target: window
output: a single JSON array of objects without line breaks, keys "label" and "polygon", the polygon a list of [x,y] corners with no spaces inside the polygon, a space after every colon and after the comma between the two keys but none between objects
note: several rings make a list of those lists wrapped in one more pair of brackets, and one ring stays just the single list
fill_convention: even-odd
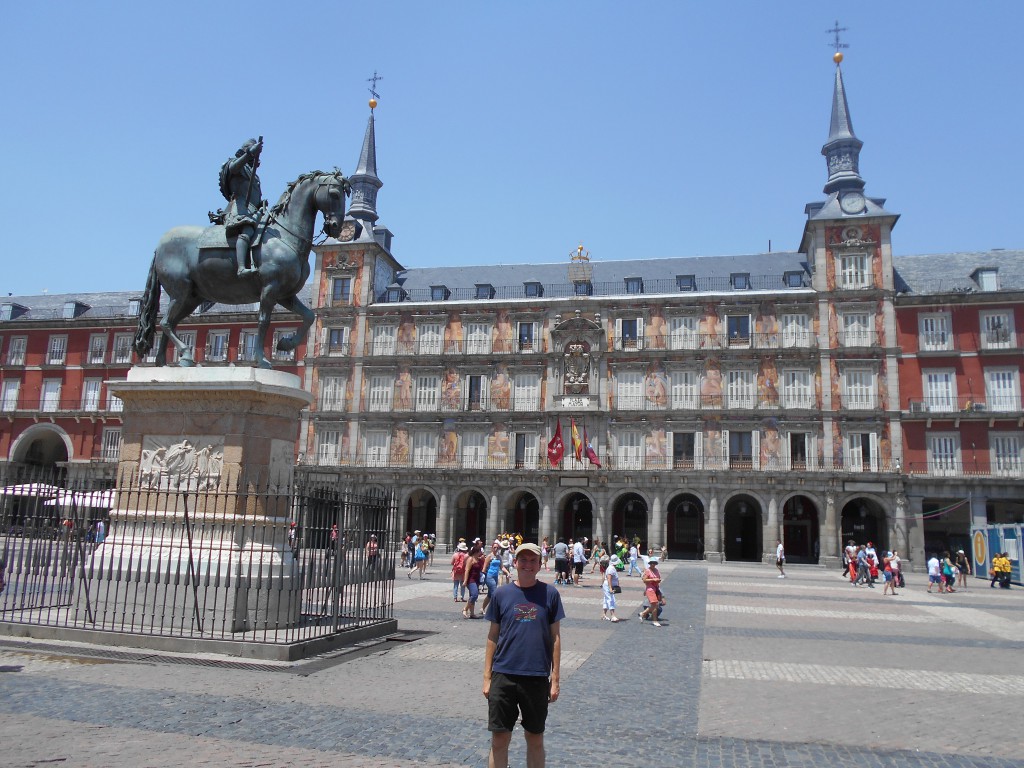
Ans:
[{"label": "window", "polygon": [[728,342],[730,346],[749,346],[750,340],[750,319],[749,315],[728,315],[726,319]]},{"label": "window", "polygon": [[1014,329],[1012,312],[1007,310],[980,313],[981,343],[981,349],[1006,349],[1014,346]]},{"label": "window", "polygon": [[750,276],[749,273],[733,273],[731,276],[731,285],[734,290],[749,290],[751,286]]},{"label": "window", "polygon": [[616,349],[641,349],[643,340],[644,328],[644,322],[642,318],[637,317],[616,319],[615,323]]},{"label": "window", "polygon": [[692,432],[672,432],[671,435],[672,447],[673,467],[677,469],[699,469],[696,450],[699,445],[696,434]]},{"label": "window", "polygon": [[27,338],[23,336],[10,337],[7,355],[7,365],[24,365],[25,361],[25,355],[27,343]]},{"label": "window", "polygon": [[1022,460],[1022,440],[1020,434],[992,433],[990,437],[992,470],[995,475],[1003,476],[1020,477],[1024,472],[1024,460]]},{"label": "window", "polygon": [[434,301],[446,301],[450,296],[450,292],[446,286],[439,285],[437,286],[431,286],[430,290],[431,300]]},{"label": "window", "polygon": [[670,372],[671,407],[675,409],[698,409],[698,378],[696,372],[692,370],[678,370]]},{"label": "window", "polygon": [[638,371],[621,371],[616,373],[616,405],[619,410],[633,410],[642,409],[644,402],[643,391],[644,393],[643,374]]},{"label": "window", "polygon": [[392,376],[385,374],[378,374],[370,376],[369,389],[369,411],[382,412],[389,411],[391,408],[393,385],[394,380]]},{"label": "window", "polygon": [[869,369],[850,368],[844,371],[842,375],[843,390],[842,394],[844,407],[851,409],[869,409],[875,407],[874,387],[874,371]]},{"label": "window", "polygon": [[[196,341],[196,331],[179,331],[177,335],[184,345],[186,349],[191,350],[194,357],[194,353]],[[171,345],[172,355],[172,359],[175,363],[180,359],[180,355],[177,349],[174,345]]]},{"label": "window", "polygon": [[788,313],[782,315],[782,342],[784,347],[805,347],[810,346],[811,337],[810,322],[809,316],[804,313]]},{"label": "window", "polygon": [[325,375],[320,378],[319,387],[319,397],[318,408],[322,411],[343,411],[346,381],[344,377],[336,375]]},{"label": "window", "polygon": [[405,293],[403,289],[399,286],[389,286],[386,292],[387,302],[392,303],[399,303],[404,299]]},{"label": "window", "polygon": [[438,323],[427,323],[419,326],[418,335],[419,353],[426,354],[436,355],[441,353],[443,336],[442,329],[442,325]]},{"label": "window", "polygon": [[207,335],[205,357],[207,361],[222,362],[227,360],[229,331],[210,331]]},{"label": "window", "polygon": [[89,364],[101,364],[105,363],[107,334],[94,334],[90,336],[88,359]]},{"label": "window", "polygon": [[2,389],[2,394],[0,394],[0,409],[4,412],[9,412],[17,410],[20,384],[20,381],[15,379],[8,379],[3,382]]},{"label": "window", "polygon": [[809,369],[788,369],[783,371],[783,406],[789,408],[815,408],[815,400],[811,380],[811,373]]},{"label": "window", "polygon": [[799,288],[803,287],[803,273],[794,271],[784,273],[784,283],[786,287],[793,288]]},{"label": "window", "polygon": [[981,291],[995,291],[999,290],[998,275],[997,269],[991,268],[977,269],[974,276],[978,284]]},{"label": "window", "polygon": [[440,392],[440,378],[436,375],[419,375],[416,379],[416,403],[415,407],[417,411],[437,411],[439,406]]},{"label": "window", "polygon": [[436,431],[428,431],[422,430],[414,432],[412,449],[413,466],[418,467],[433,467],[436,462],[438,437]]},{"label": "window", "polygon": [[619,469],[630,469],[637,470],[642,468],[643,444],[640,432],[631,430],[619,432],[617,441],[615,466]]},{"label": "window", "polygon": [[539,441],[538,434],[533,432],[515,432],[514,437],[514,468],[519,469],[533,469],[537,468],[538,458],[538,445]]},{"label": "window", "polygon": [[64,302],[62,313],[62,319],[68,320],[75,318],[78,307],[77,301]]},{"label": "window", "polygon": [[1000,412],[1011,412],[1021,410],[1021,405],[1018,381],[1018,373],[1016,369],[988,369],[984,370],[987,406],[989,410]]},{"label": "window", "polygon": [[129,333],[119,333],[114,336],[113,358],[112,361],[115,364],[130,364],[132,360],[132,352],[133,336]]},{"label": "window", "polygon": [[926,408],[930,412],[951,412],[957,410],[957,401],[955,373],[950,371],[924,371],[922,374]]},{"label": "window", "polygon": [[816,460],[816,454],[813,448],[814,443],[810,434],[802,432],[791,432],[788,439],[789,467],[795,470],[807,470],[815,468]]},{"label": "window", "polygon": [[513,381],[513,410],[520,411],[534,411],[539,409],[540,381],[539,375],[535,373],[521,373],[515,375]]},{"label": "window", "polygon": [[64,364],[66,360],[67,344],[67,336],[61,335],[50,336],[48,347],[46,361],[47,365],[60,365]]},{"label": "window", "polygon": [[340,464],[341,454],[341,432],[337,429],[325,429],[323,430],[318,430],[316,436],[316,461],[319,466],[334,466]]},{"label": "window", "polygon": [[729,466],[732,468],[748,468],[753,466],[753,459],[754,455],[753,446],[753,438],[755,433],[748,431],[729,430]]},{"label": "window", "polygon": [[0,321],[8,321],[12,319],[13,313],[13,305],[9,303],[4,304],[0,305]]},{"label": "window", "polygon": [[462,437],[462,466],[465,468],[481,469],[485,467],[486,457],[486,435],[482,432],[467,432]]},{"label": "window", "polygon": [[396,340],[396,326],[374,326],[372,334],[372,355],[391,355],[395,354]]},{"label": "window", "polygon": [[383,430],[371,430],[366,432],[365,443],[366,462],[367,466],[387,466],[389,457],[389,436],[387,431]]},{"label": "window", "polygon": [[98,411],[100,403],[100,392],[102,383],[102,379],[85,379],[83,383],[83,391],[81,408],[85,411]]},{"label": "window", "polygon": [[482,375],[469,375],[467,378],[465,410],[477,411],[482,410],[487,401],[487,394],[489,383],[487,378]]},{"label": "window", "polygon": [[679,290],[687,292],[695,291],[696,289],[695,275],[677,275],[677,285]]},{"label": "window", "polygon": [[864,312],[842,313],[842,344],[847,347],[860,346],[868,346],[871,342],[871,316]]},{"label": "window", "polygon": [[467,354],[489,354],[491,350],[491,332],[489,323],[469,323],[466,330]]},{"label": "window", "polygon": [[490,284],[476,284],[475,298],[488,300],[494,298],[495,292],[493,286]]},{"label": "window", "polygon": [[628,294],[639,294],[643,293],[643,282],[641,277],[628,277],[624,279],[625,287],[625,292]]},{"label": "window", "polygon": [[543,285],[539,282],[526,282],[524,285],[524,296],[528,298],[540,298],[543,294]]},{"label": "window", "polygon": [[44,412],[54,412],[58,410],[60,405],[61,379],[45,379],[42,384],[40,400],[40,410]]},{"label": "window", "polygon": [[326,355],[331,356],[343,356],[347,354],[348,350],[348,328],[331,328],[325,329],[326,333]]},{"label": "window", "polygon": [[283,350],[279,349],[279,342],[285,337],[294,333],[295,329],[278,329],[274,331],[272,338],[272,355],[275,360],[289,361],[295,359],[295,349]]},{"label": "window", "polygon": [[922,351],[945,351],[953,349],[952,335],[950,331],[950,315],[946,313],[937,313],[935,314],[922,314],[919,319],[920,327],[920,340],[919,344]]},{"label": "window", "polygon": [[141,300],[137,299],[130,299],[128,307],[128,314],[131,316],[138,316],[140,313]]},{"label": "window", "polygon": [[873,433],[852,432],[846,435],[844,448],[847,454],[846,463],[846,468],[852,471],[878,471],[878,458],[877,435]]},{"label": "window", "polygon": [[146,356],[146,362],[151,363],[155,362],[157,351],[159,349],[162,332],[158,331],[155,335],[150,349]]},{"label": "window", "polygon": [[121,428],[104,428],[102,436],[101,451],[101,458],[106,461],[118,461],[120,456],[121,440]]},{"label": "window", "polygon": [[574,287],[574,294],[577,296],[588,296],[592,295],[593,291],[592,283],[589,281],[574,281],[573,285]]},{"label": "window", "polygon": [[695,316],[671,317],[669,323],[670,334],[669,345],[671,350],[699,349],[699,318]]},{"label": "window", "polygon": [[752,370],[730,370],[727,374],[727,402],[729,407],[736,408],[754,408],[754,375]]},{"label": "window", "polygon": [[347,305],[351,303],[351,287],[352,281],[350,277],[337,277],[332,279],[332,287],[331,302],[332,306]]},{"label": "window", "polygon": [[862,253],[855,254],[843,254],[840,258],[840,287],[845,289],[870,288],[870,273],[868,269],[868,259],[866,254]]},{"label": "window", "polygon": [[110,412],[123,412],[123,401],[118,397],[108,391],[107,402],[107,410]]},{"label": "window", "polygon": [[518,322],[518,347],[520,352],[536,352],[535,341],[537,330],[537,324],[533,322]]},{"label": "window", "polygon": [[960,474],[962,470],[960,462],[960,438],[958,433],[932,433],[927,436],[928,471],[930,475],[946,476],[954,476]]},{"label": "window", "polygon": [[257,357],[257,332],[250,330],[243,330],[240,334],[239,339],[238,360],[243,361],[255,361]]}]

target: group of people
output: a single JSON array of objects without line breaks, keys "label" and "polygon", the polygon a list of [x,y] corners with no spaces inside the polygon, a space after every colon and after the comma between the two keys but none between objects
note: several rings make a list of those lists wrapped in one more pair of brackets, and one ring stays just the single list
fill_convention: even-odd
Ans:
[{"label": "group of people", "polygon": [[953,558],[948,550],[943,552],[941,561],[936,553],[930,554],[927,564],[929,580],[928,593],[932,592],[932,588],[937,586],[939,593],[952,593],[957,591],[956,587],[967,590],[967,576],[972,573],[970,562],[962,548]]},{"label": "group of people", "polygon": [[407,577],[411,579],[414,572],[418,573],[421,580],[425,577],[426,569],[433,561],[433,555],[436,544],[436,536],[432,534],[423,534],[420,530],[416,530],[411,533],[406,531],[401,554],[402,558],[401,566],[407,570]]},{"label": "group of people", "polygon": [[881,557],[871,541],[859,545],[851,538],[844,550],[844,575],[849,577],[851,585],[875,588],[875,584],[880,578],[883,582],[883,594],[897,595],[896,589],[904,586],[904,579],[901,565],[902,561],[897,550],[888,551]]},{"label": "group of people", "polygon": [[[522,534],[503,534],[498,538],[494,539],[486,553],[483,541],[479,537],[474,539],[471,544],[460,538],[451,559],[451,573],[453,601],[466,603],[461,614],[467,619],[478,619],[487,610],[492,596],[499,586],[511,583],[513,579],[514,553],[522,543]],[[477,614],[476,605],[482,592],[486,594],[481,609],[481,614]],[[538,560],[540,550],[538,546]]]},{"label": "group of people", "polygon": [[[549,545],[549,541],[546,536],[540,545],[543,570],[549,570],[549,559],[554,559],[555,585],[568,585],[579,586],[584,574],[585,566],[590,563],[590,575],[600,566],[603,574],[607,568],[601,564],[610,562],[613,554],[615,558],[614,569],[619,572],[626,571],[625,576],[641,575],[644,570],[641,566],[643,562],[640,539],[636,536],[631,543],[625,537],[613,536],[614,544],[607,546],[597,537],[591,545],[587,537],[582,537],[578,540],[569,539],[568,544],[563,537],[558,537],[553,547]],[[662,546],[660,559],[664,560],[666,556],[666,548]],[[653,549],[648,549],[648,557],[652,557],[656,554]]]},{"label": "group of people", "polygon": [[994,554],[991,568],[989,574],[991,578],[990,588],[994,588],[998,582],[1000,588],[1007,589],[1011,589],[1011,579],[1012,565],[1007,552],[1003,552]]}]

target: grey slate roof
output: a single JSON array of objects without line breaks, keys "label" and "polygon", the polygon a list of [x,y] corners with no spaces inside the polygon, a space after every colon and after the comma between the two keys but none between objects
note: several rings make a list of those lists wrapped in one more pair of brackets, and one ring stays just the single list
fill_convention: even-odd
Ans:
[{"label": "grey slate roof", "polygon": [[893,257],[896,292],[922,295],[953,292],[979,292],[979,285],[972,276],[978,268],[997,268],[999,291],[1024,290],[1024,250],[993,250],[945,254],[902,256]]}]

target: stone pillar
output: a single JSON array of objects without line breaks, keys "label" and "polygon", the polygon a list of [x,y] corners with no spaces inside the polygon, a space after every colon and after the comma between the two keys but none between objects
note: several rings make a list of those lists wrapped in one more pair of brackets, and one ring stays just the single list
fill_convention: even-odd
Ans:
[{"label": "stone pillar", "polygon": [[712,562],[723,562],[722,537],[722,525],[719,513],[719,502],[716,495],[712,495],[709,500],[706,513],[705,532],[705,560]]},{"label": "stone pillar", "polygon": [[489,545],[501,532],[500,511],[498,507],[498,498],[497,494],[492,494],[489,501],[488,520],[486,536],[488,541],[484,543]]},{"label": "stone pillar", "polygon": [[781,538],[779,521],[778,498],[773,494],[769,500],[767,514],[767,519],[763,526],[762,537],[763,562],[772,563],[775,561],[775,549],[777,540]]},{"label": "stone pillar", "polygon": [[833,567],[842,563],[841,554],[843,543],[839,541],[839,534],[835,502],[835,495],[830,489],[826,494],[826,499],[824,513],[824,522],[821,529],[819,562],[827,567]]},{"label": "stone pillar", "polygon": [[648,540],[647,545],[649,549],[653,549],[659,557],[662,546],[667,544],[667,533],[666,529],[662,498],[660,494],[656,494],[652,501],[651,518],[648,533]]},{"label": "stone pillar", "polygon": [[437,515],[437,526],[436,534],[438,546],[443,548],[441,551],[448,553],[452,551],[453,547],[453,543],[450,532],[452,528],[451,514],[449,507],[449,498],[447,490],[441,490],[439,497]]},{"label": "stone pillar", "polygon": [[975,496],[972,492],[971,499],[971,525],[977,527],[983,527],[988,524],[987,513],[987,496]]},{"label": "stone pillar", "polygon": [[910,571],[919,572],[927,572],[927,554],[925,548],[923,512],[923,496],[908,496],[909,506],[909,516],[907,520],[908,550],[907,557],[911,563]]},{"label": "stone pillar", "polygon": [[553,537],[554,537],[551,500],[549,492],[545,492],[543,498],[539,500],[541,505],[539,532],[539,536],[542,540],[547,536],[550,547],[555,543]]},{"label": "stone pillar", "polygon": [[594,508],[592,513],[594,525],[593,536],[596,539],[600,539],[606,543],[609,527],[605,518],[605,509],[602,501],[596,499]]}]

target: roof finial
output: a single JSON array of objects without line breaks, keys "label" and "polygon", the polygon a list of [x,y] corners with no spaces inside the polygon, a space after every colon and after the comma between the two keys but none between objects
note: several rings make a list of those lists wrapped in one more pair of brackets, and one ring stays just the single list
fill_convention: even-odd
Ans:
[{"label": "roof finial", "polygon": [[840,42],[840,33],[848,30],[848,28],[840,28],[837,19],[834,26],[831,30],[826,30],[826,34],[834,35],[834,41],[829,45],[835,48],[835,52],[833,56],[833,60],[837,65],[842,62],[843,58],[842,49],[848,49],[850,45]]},{"label": "roof finial", "polygon": [[376,85],[378,81],[383,79],[375,70],[372,77],[367,79],[367,82],[371,82],[371,85],[368,89],[371,94],[371,98],[369,101],[369,105],[372,111],[377,106],[379,95],[376,91]]}]

